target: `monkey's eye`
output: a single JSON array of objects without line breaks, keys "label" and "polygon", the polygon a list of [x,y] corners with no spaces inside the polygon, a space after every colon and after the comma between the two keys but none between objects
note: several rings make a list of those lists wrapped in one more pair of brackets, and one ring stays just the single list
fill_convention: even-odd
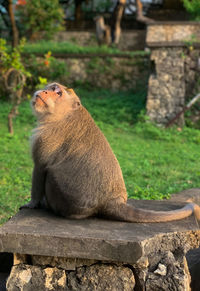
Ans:
[{"label": "monkey's eye", "polygon": [[61,97],[62,96],[62,92],[60,91],[56,93]]},{"label": "monkey's eye", "polygon": [[55,87],[53,85],[52,90],[53,91],[55,91]]}]

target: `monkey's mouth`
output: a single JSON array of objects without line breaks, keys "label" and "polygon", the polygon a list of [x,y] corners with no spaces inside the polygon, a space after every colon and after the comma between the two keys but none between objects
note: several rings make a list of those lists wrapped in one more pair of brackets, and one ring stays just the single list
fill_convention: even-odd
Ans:
[{"label": "monkey's mouth", "polygon": [[36,104],[36,100],[39,99],[44,103],[45,107],[48,107],[47,103],[46,103],[40,95],[36,95],[35,97],[36,97],[34,101],[32,103],[34,107]]}]

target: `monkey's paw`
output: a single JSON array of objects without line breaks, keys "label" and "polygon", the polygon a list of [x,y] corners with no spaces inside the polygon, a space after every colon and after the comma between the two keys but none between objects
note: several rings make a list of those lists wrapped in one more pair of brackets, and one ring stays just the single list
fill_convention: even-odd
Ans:
[{"label": "monkey's paw", "polygon": [[38,203],[34,201],[30,201],[30,202],[24,205],[20,206],[19,210],[20,208],[20,210],[24,208],[34,209],[39,208],[39,203]]}]

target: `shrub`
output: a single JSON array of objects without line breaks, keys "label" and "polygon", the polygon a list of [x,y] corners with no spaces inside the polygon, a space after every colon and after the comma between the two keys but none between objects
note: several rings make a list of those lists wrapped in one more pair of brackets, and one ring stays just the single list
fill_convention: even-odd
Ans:
[{"label": "shrub", "polygon": [[183,4],[185,8],[191,15],[192,20],[194,20],[199,21],[200,19],[200,1],[198,0],[182,0],[183,2]]},{"label": "shrub", "polygon": [[1,79],[0,80],[1,86],[1,90],[4,91],[6,97],[8,96],[12,103],[12,107],[8,115],[8,128],[10,133],[13,134],[13,119],[18,113],[18,107],[22,100],[22,94],[24,86],[25,86],[26,78],[31,76],[30,72],[27,71],[22,62],[21,57],[21,52],[22,52],[25,40],[22,39],[19,46],[16,47],[10,52],[5,40],[0,38],[0,55],[1,59],[0,66]]},{"label": "shrub", "polygon": [[40,84],[42,79],[45,79],[47,83],[48,82],[57,80],[58,81],[62,83],[63,79],[66,79],[66,75],[67,77],[69,73],[67,70],[65,62],[60,60],[55,59],[51,54],[50,50],[49,52],[44,55],[44,57],[37,58],[35,55],[31,55],[28,57],[24,58],[25,64],[25,66],[30,69],[29,70],[33,76],[28,80],[27,84],[29,88],[29,91],[33,91],[37,86],[38,88],[38,82],[40,86]]},{"label": "shrub", "polygon": [[6,40],[0,38],[0,55],[1,59],[0,66],[0,71],[2,75],[8,70],[11,68],[15,69],[27,76],[30,76],[30,73],[26,70],[22,61],[21,55],[23,51],[23,48],[25,44],[25,39],[21,39],[20,44],[15,48],[11,51],[10,50],[6,43]]},{"label": "shrub", "polygon": [[24,30],[24,33],[32,39],[36,38],[37,33],[42,31],[45,33],[44,37],[50,38],[58,31],[62,29],[64,13],[62,9],[59,4],[58,0],[51,1],[47,0],[26,0],[22,6],[19,2],[17,6],[18,15],[20,19],[19,24],[21,29],[19,30]]}]

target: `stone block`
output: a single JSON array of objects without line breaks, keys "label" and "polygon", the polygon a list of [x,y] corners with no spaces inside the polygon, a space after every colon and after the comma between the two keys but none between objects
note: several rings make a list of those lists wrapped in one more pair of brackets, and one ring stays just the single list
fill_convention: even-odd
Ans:
[{"label": "stone block", "polygon": [[[70,220],[58,217],[47,211],[23,209],[0,229],[0,251],[14,253],[14,264],[7,283],[7,291],[24,290],[89,290],[114,290],[118,291],[127,290],[151,291],[162,290],[172,290],[189,291],[191,279],[185,256],[188,251],[200,246],[200,231],[193,216],[178,221],[163,223],[131,223],[111,221],[94,218],[82,220]],[[137,207],[156,210],[172,210],[184,206],[186,201],[200,202],[200,189],[192,189],[182,195],[174,194],[171,201],[140,201],[128,200]]]},{"label": "stone block", "polygon": [[200,26],[199,22],[169,22],[165,21],[167,22],[156,22],[148,25],[147,30],[147,34],[146,39],[147,45],[151,47],[157,46],[177,46],[186,45],[186,42],[192,40],[192,36],[195,36],[194,42],[198,42],[200,38],[200,32],[199,28]]},{"label": "stone block", "polygon": [[[189,239],[197,227],[193,216],[183,220],[173,222],[161,223],[131,223],[103,220],[104,219],[93,218],[82,220],[70,220],[58,217],[51,213],[44,210],[37,210],[23,209],[15,216],[0,228],[0,251],[23,254],[49,256],[95,260],[99,260],[114,261],[134,264],[144,256],[148,256],[154,249],[159,248],[160,241],[165,250],[171,250],[172,246],[170,245],[173,240],[177,240],[177,230],[182,240],[178,239],[179,243],[184,249],[188,247],[188,249],[195,247],[196,244],[200,243],[199,233],[197,229],[195,242]],[[128,203],[132,203],[136,206],[151,209],[169,210],[181,207],[185,204],[181,202],[161,201],[135,201],[130,199]],[[188,243],[185,245],[186,239]]]},{"label": "stone block", "polygon": [[134,276],[132,271],[130,268],[123,266],[119,266],[108,264],[95,264],[89,267],[83,266],[76,269],[76,271],[67,272],[63,270],[56,267],[52,268],[52,267],[41,268],[40,266],[33,266],[22,264],[13,267],[11,273],[7,282],[7,291],[23,290],[24,291],[35,291],[36,289],[42,291],[50,290],[75,291],[104,291],[102,290],[111,291],[130,291],[134,290],[135,282]]}]

